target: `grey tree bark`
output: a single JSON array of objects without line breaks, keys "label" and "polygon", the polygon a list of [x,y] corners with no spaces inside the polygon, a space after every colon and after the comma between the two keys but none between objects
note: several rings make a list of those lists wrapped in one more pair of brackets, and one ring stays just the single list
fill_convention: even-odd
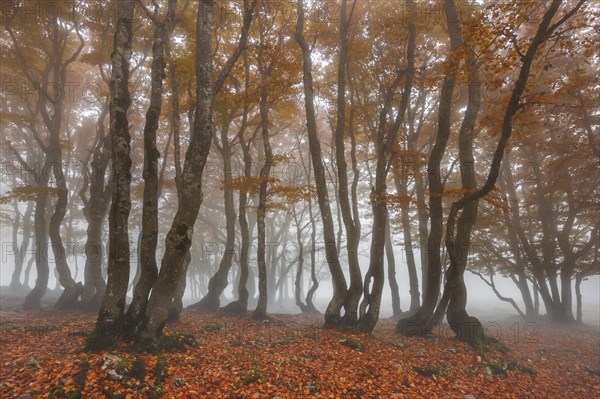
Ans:
[{"label": "grey tree bark", "polygon": [[152,343],[161,334],[167,319],[176,288],[186,270],[185,261],[190,247],[195,224],[203,198],[202,191],[202,176],[210,149],[213,129],[212,118],[213,99],[239,57],[245,45],[252,16],[245,3],[244,23],[239,44],[218,76],[214,85],[212,75],[213,65],[212,40],[214,0],[201,0],[198,6],[196,25],[196,105],[194,113],[194,122],[181,176],[181,200],[170,230],[166,236],[165,251],[158,276],[153,287],[147,307],[144,327],[138,338],[142,344]]},{"label": "grey tree bark", "polygon": [[[408,38],[406,54],[407,65],[405,70],[398,70],[395,78],[391,85],[385,89],[384,103],[379,115],[379,120],[375,142],[377,157],[375,179],[375,185],[371,194],[371,202],[373,213],[373,219],[369,267],[364,284],[366,311],[360,318],[358,322],[358,329],[364,332],[372,332],[378,320],[384,283],[384,252],[386,224],[388,219],[388,212],[386,199],[387,191],[387,176],[393,161],[392,147],[397,141],[397,135],[406,113],[412,89],[414,72],[416,37],[416,29],[414,23],[410,22],[407,24],[408,30]],[[402,92],[400,103],[393,125],[389,127],[389,132],[387,125],[387,118],[395,92],[400,84],[402,78],[405,78],[404,88]],[[374,285],[369,289],[371,278]]]},{"label": "grey tree bark", "polygon": [[136,0],[123,0],[118,3],[118,11],[112,56],[112,70],[110,82],[110,127],[112,170],[112,199],[109,216],[108,275],[106,290],[101,302],[99,313],[94,332],[88,337],[87,348],[101,348],[111,345],[122,332],[127,289],[129,280],[130,265],[129,232],[128,222],[131,205],[130,189],[131,177],[130,136],[127,115],[131,100],[128,88],[133,34],[132,27]]},{"label": "grey tree bark", "polygon": [[228,136],[230,126],[233,116],[234,110],[230,110],[229,114],[221,127],[220,147],[215,136],[215,144],[219,150],[223,159],[224,181],[224,205],[226,225],[226,235],[225,250],[223,254],[217,271],[209,281],[207,294],[197,303],[189,307],[191,308],[212,313],[219,311],[220,305],[220,297],[228,283],[228,277],[232,264],[233,258],[235,251],[235,221],[236,217],[234,203],[234,192],[230,185],[233,177],[232,164],[232,155],[231,142]]},{"label": "grey tree bark", "polygon": [[311,51],[303,36],[304,18],[303,0],[297,0],[297,20],[295,37],[302,51],[303,57],[303,82],[308,135],[310,151],[317,190],[318,201],[322,219],[326,256],[327,261],[332,278],[333,288],[333,295],[325,313],[325,326],[337,325],[341,320],[340,310],[344,304],[347,293],[347,284],[340,264],[336,245],[334,228],[326,182],[325,172],[321,156],[322,156],[321,147],[318,136],[314,104]]},{"label": "grey tree bark", "polygon": [[347,0],[342,0],[340,11],[340,22],[339,26],[340,44],[337,69],[337,106],[335,136],[335,157],[337,169],[338,189],[338,201],[346,233],[346,244],[350,277],[350,284],[344,306],[344,324],[349,325],[355,324],[358,318],[358,307],[362,291],[362,278],[358,258],[358,247],[360,239],[353,217],[348,189],[347,164],[345,150],[346,116],[346,81],[348,58],[348,36],[349,26],[357,1],[353,1],[349,16],[347,8]]},{"label": "grey tree bark", "polygon": [[[268,112],[267,101],[268,97],[267,80],[270,74],[262,63],[261,51],[262,45],[259,50],[259,70],[261,77],[261,91],[259,109],[261,124],[261,129],[262,141],[264,149],[265,161],[261,168],[259,176],[261,180],[259,192],[259,201],[257,211],[258,244],[257,255],[258,274],[259,282],[258,286],[259,290],[259,296],[257,306],[253,313],[253,318],[258,319],[262,319],[266,318],[267,305],[268,301],[267,290],[267,271],[265,245],[265,217],[267,202],[267,192],[270,170],[273,163],[273,155],[270,143],[268,125]],[[263,43],[261,30],[261,44]]]},{"label": "grey tree bark", "polygon": [[156,260],[156,253],[158,237],[158,161],[160,154],[157,148],[157,133],[163,98],[163,84],[165,77],[165,50],[174,26],[175,14],[178,0],[168,0],[167,11],[163,21],[158,19],[158,6],[153,14],[143,6],[147,16],[151,19],[154,25],[154,31],[152,51],[153,55],[150,74],[151,80],[151,89],[150,102],[146,115],[144,130],[144,154],[143,177],[144,181],[140,257],[141,274],[133,291],[133,298],[126,315],[128,333],[135,335],[143,320],[149,294],[158,274],[158,268]]},{"label": "grey tree bark", "polygon": [[[106,283],[102,275],[102,269],[104,254],[102,239],[103,228],[111,200],[111,193],[112,185],[105,180],[111,152],[111,142],[109,137],[105,136],[104,121],[109,108],[107,103],[102,109],[98,118],[95,144],[91,156],[91,171],[88,165],[88,161],[84,162],[82,173],[84,184],[79,194],[84,205],[83,213],[88,223],[85,248],[86,260],[84,268],[84,283],[81,301],[84,309],[92,311],[98,311],[106,287]],[[86,194],[89,187],[89,198]]]},{"label": "grey tree bark", "polygon": [[391,237],[391,228],[389,218],[386,224],[385,249],[386,258],[388,269],[388,279],[390,287],[392,299],[392,312],[393,316],[398,316],[402,313],[400,303],[399,289],[396,277],[396,269],[395,258],[393,250],[393,245]]},{"label": "grey tree bark", "polygon": [[[477,346],[485,342],[486,338],[480,321],[466,313],[466,290],[462,276],[466,262],[470,232],[476,217],[476,202],[490,192],[494,187],[499,175],[501,162],[509,139],[512,133],[512,121],[520,107],[520,100],[525,90],[533,60],[539,48],[552,34],[560,26],[581,8],[585,0],[580,1],[556,22],[551,24],[563,0],[553,0],[546,10],[535,34],[521,60],[522,64],[504,115],[500,136],[485,183],[478,189],[472,189],[459,200],[452,204],[446,226],[446,248],[450,256],[451,264],[447,272],[444,293],[432,319],[427,322],[426,330],[430,330],[438,321],[439,313],[447,308],[446,314],[451,328],[456,334],[458,338]],[[467,128],[471,123],[472,112],[469,112],[470,102],[461,127],[460,149],[463,153],[461,157],[461,177],[464,187],[474,178],[469,161],[469,143],[472,139]],[[451,37],[460,33],[457,23],[456,8],[452,0],[447,0],[446,15]],[[469,67],[473,67],[474,54],[470,53],[467,60]],[[471,76],[470,85],[477,83],[477,78]],[[479,95],[479,90],[469,94]],[[462,211],[461,215],[457,221],[458,212]],[[457,232],[453,231],[457,225]]]}]

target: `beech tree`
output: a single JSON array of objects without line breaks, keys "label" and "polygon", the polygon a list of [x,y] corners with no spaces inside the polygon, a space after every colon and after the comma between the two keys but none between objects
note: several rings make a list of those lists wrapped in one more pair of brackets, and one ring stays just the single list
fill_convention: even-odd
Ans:
[{"label": "beech tree", "polygon": [[128,89],[133,35],[133,21],[136,1],[130,0],[117,2],[117,18],[115,30],[113,51],[111,55],[112,65],[110,83],[110,129],[112,172],[112,199],[109,216],[108,273],[108,279],[105,293],[102,299],[95,329],[88,339],[88,347],[101,347],[111,343],[116,335],[120,333],[123,327],[126,297],[130,271],[129,222],[129,215],[131,207],[131,196],[130,192],[131,176],[130,138],[127,114],[131,101],[130,94]]},{"label": "beech tree", "polygon": [[[36,179],[42,191],[47,191],[51,176],[56,184],[56,199],[46,234],[45,219],[45,205],[48,193],[40,193],[36,210],[36,247],[40,252],[36,265],[39,281],[24,302],[27,308],[38,308],[46,289],[48,276],[47,239],[42,236],[49,235],[60,283],[64,290],[61,296],[56,303],[56,307],[66,308],[73,307],[81,293],[82,286],[73,280],[67,261],[67,257],[60,231],[60,227],[67,211],[68,199],[68,190],[63,160],[62,145],[65,112],[64,108],[67,97],[67,73],[70,66],[77,58],[85,43],[78,22],[74,20],[64,20],[62,15],[54,15],[44,19],[37,27],[37,32],[44,37],[43,42],[36,38],[35,43],[23,37],[27,24],[15,14],[7,16],[5,27],[14,48],[14,54],[27,82],[34,90],[38,90],[34,103],[27,106],[31,120],[29,127],[35,140],[45,155],[44,166]],[[23,44],[37,48],[38,55],[43,55],[46,62],[42,66],[23,48]],[[73,36],[77,36],[77,43],[73,43]],[[47,133],[43,137],[40,127]],[[43,123],[38,126],[38,117]]]},{"label": "beech tree", "polygon": [[[431,278],[428,284],[429,291],[423,306],[414,316],[399,321],[397,331],[410,335],[427,333],[440,320],[442,313],[446,313],[451,328],[460,339],[475,345],[485,344],[486,338],[481,323],[466,312],[466,288],[462,278],[465,269],[471,231],[476,217],[477,201],[485,196],[494,188],[499,175],[500,166],[507,143],[512,133],[512,122],[520,106],[521,97],[525,91],[533,60],[539,49],[551,36],[553,32],[575,14],[583,6],[583,1],[578,2],[574,7],[567,10],[556,22],[552,23],[563,1],[555,0],[546,9],[535,34],[521,58],[521,67],[505,111],[501,128],[501,133],[485,183],[479,189],[474,189],[470,157],[472,145],[472,127],[474,122],[469,119],[476,117],[478,105],[477,101],[469,103],[463,121],[460,149],[461,153],[461,175],[463,188],[469,188],[460,200],[453,202],[447,219],[445,243],[450,257],[450,264],[446,277],[443,294],[434,313],[432,313],[437,301],[438,284]],[[449,132],[450,101],[456,78],[454,69],[458,67],[458,59],[450,57],[450,62],[454,64],[449,74],[445,76],[444,89],[449,88],[449,96],[441,96],[440,107],[447,107],[446,113],[441,111],[436,142],[429,162],[430,172],[430,189],[436,196],[430,194],[431,222],[432,229],[429,239],[430,248],[428,273],[436,278],[440,271],[439,252],[439,240],[441,240],[442,217],[441,196],[443,192],[438,165],[445,150]],[[461,44],[462,39],[457,20],[457,8],[452,0],[447,0],[446,5],[446,17],[453,50],[457,50]],[[470,84],[478,83],[476,75],[470,75]],[[474,65],[473,58],[467,57],[467,64]],[[470,91],[469,95],[478,96],[478,91]],[[439,230],[433,230],[437,224]],[[459,211],[462,215],[457,219]]]},{"label": "beech tree", "polygon": [[325,325],[330,326],[339,323],[341,316],[340,312],[345,300],[347,292],[347,284],[339,260],[328,193],[326,186],[326,178],[322,158],[321,145],[318,137],[314,104],[311,51],[309,46],[304,37],[304,6],[302,0],[297,0],[297,18],[295,38],[302,51],[303,57],[303,81],[306,115],[306,120],[310,152],[317,193],[323,228],[326,256],[332,279],[333,287],[333,296],[325,312]]},{"label": "beech tree", "polygon": [[145,323],[140,339],[144,341],[152,341],[160,335],[167,319],[175,288],[185,272],[184,263],[187,252],[190,248],[194,225],[202,202],[202,176],[210,148],[213,133],[212,108],[214,95],[220,90],[231,69],[241,54],[246,41],[252,18],[253,8],[248,7],[248,1],[244,2],[244,22],[238,46],[229,58],[213,84],[212,73],[212,25],[214,2],[210,0],[202,0],[198,5],[196,24],[196,105],[194,113],[194,123],[181,176],[182,198],[170,230],[167,235],[162,264],[147,305]]}]

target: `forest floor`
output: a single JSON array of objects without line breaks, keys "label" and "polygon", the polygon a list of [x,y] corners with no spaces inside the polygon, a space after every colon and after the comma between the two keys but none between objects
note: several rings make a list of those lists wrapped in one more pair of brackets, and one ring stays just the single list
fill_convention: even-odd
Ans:
[{"label": "forest floor", "polygon": [[[479,353],[455,339],[447,326],[443,326],[426,338],[404,338],[394,332],[395,323],[389,319],[381,320],[373,334],[360,334],[347,330],[321,328],[322,318],[318,316],[274,315],[272,320],[263,322],[223,315],[202,315],[186,309],[180,322],[167,326],[166,333],[173,339],[163,342],[175,348],[167,351],[137,354],[122,346],[106,352],[94,353],[82,351],[86,335],[93,329],[95,315],[47,310],[26,312],[3,305],[0,315],[0,394],[1,398],[202,398],[338,398],[343,399],[366,398],[600,398],[600,341],[598,328],[585,326],[554,326],[542,321],[534,323],[511,321],[484,323],[489,335],[497,337],[511,350],[507,353]],[[180,351],[176,349],[181,340],[193,344]]]}]

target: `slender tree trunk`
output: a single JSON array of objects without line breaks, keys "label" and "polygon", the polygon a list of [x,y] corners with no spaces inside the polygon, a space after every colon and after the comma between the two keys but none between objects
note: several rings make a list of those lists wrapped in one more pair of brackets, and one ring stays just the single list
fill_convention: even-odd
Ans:
[{"label": "slender tree trunk", "polygon": [[[311,286],[307,292],[305,300],[307,309],[310,313],[319,314],[319,312],[314,305],[313,300],[314,293],[315,293],[319,286],[319,280],[317,279],[316,272],[316,224],[314,221],[312,206],[312,200],[309,199],[309,216],[311,223],[311,245],[310,249],[311,269]],[[310,179],[309,182],[310,185]]]},{"label": "slender tree trunk", "polygon": [[[24,262],[25,264],[26,255],[28,251],[31,239],[31,230],[32,226],[31,221],[31,217],[33,212],[34,206],[33,202],[29,202],[26,209],[23,219],[23,223],[22,242],[18,250],[18,256],[20,260],[22,269]],[[21,288],[29,288],[29,277],[28,270],[30,270],[31,260],[30,260],[25,270],[24,279]],[[20,271],[19,273],[19,280],[20,278]]]},{"label": "slender tree trunk", "polygon": [[[19,248],[17,244],[18,232],[19,228],[21,224],[21,214],[18,208],[18,203],[15,199],[13,202],[13,206],[15,217],[12,224],[12,250],[14,258],[14,267],[13,272],[11,276],[11,281],[9,286],[10,290],[15,291],[19,291],[22,287],[20,280],[20,278],[23,266],[23,259],[21,256]],[[29,211],[31,202],[28,206]]]},{"label": "slender tree trunk", "polygon": [[[464,280],[464,272],[467,264],[470,245],[471,233],[477,216],[478,206],[478,198],[466,203],[458,220],[456,236],[454,236],[454,211],[456,203],[454,203],[448,221],[446,235],[446,248],[450,258],[450,265],[446,274],[446,280],[443,297],[448,293],[448,304],[442,303],[438,304],[440,313],[445,310],[450,327],[455,333],[459,339],[475,344],[483,342],[484,337],[483,328],[480,322],[466,312],[467,292]],[[466,66],[469,79],[469,99],[459,133],[459,157],[462,187],[465,196],[476,190],[473,149],[473,134],[481,102],[481,86],[474,53],[471,47],[467,55]],[[451,41],[462,44],[462,38],[458,21],[456,19],[456,5],[452,2],[451,8],[447,10],[447,18]],[[438,321],[433,319],[428,327],[430,328]]]},{"label": "slender tree trunk", "polygon": [[401,310],[400,303],[399,289],[396,277],[395,259],[393,250],[393,246],[391,238],[391,228],[389,218],[386,225],[385,249],[388,267],[388,278],[391,292],[392,300],[392,306],[393,316],[400,316],[402,312]]},{"label": "slender tree trunk", "polygon": [[294,296],[296,305],[301,309],[302,313],[308,313],[308,309],[306,305],[302,299],[302,280],[304,265],[304,245],[302,239],[302,230],[300,227],[300,222],[296,214],[295,207],[293,210],[296,222],[296,240],[298,247],[298,254],[297,269],[294,282]]},{"label": "slender tree trunk", "polygon": [[[310,270],[311,282],[305,298],[306,307],[307,313],[316,314],[321,314],[314,305],[313,300],[314,293],[315,293],[319,286],[319,281],[316,275],[316,225],[314,217],[312,196],[308,196],[308,209],[311,232],[310,239],[310,261],[311,268]],[[300,151],[300,158],[306,177],[308,187],[312,187],[310,165],[310,159],[308,169],[304,161],[304,159]]]},{"label": "slender tree trunk", "polygon": [[[399,85],[404,73],[398,73],[392,85],[387,88],[383,106],[379,116],[379,122],[375,144],[378,155],[377,159],[374,189],[371,194],[371,203],[373,211],[373,219],[369,268],[365,282],[365,302],[368,306],[366,313],[360,317],[358,327],[361,331],[372,332],[378,320],[380,309],[381,299],[384,283],[384,267],[383,262],[386,224],[388,219],[388,212],[386,199],[387,191],[387,177],[392,161],[387,157],[391,154],[392,146],[397,142],[397,135],[406,113],[412,89],[414,72],[416,37],[415,24],[408,22],[407,62],[405,83],[396,117],[388,133],[386,127],[387,117],[395,91]],[[373,286],[371,290],[367,289],[371,277],[373,281]]]},{"label": "slender tree trunk", "polygon": [[[49,174],[45,172],[38,176],[40,192],[37,196],[34,216],[35,258],[37,278],[34,287],[26,297],[23,305],[25,309],[39,309],[41,305],[41,300],[47,291],[49,276],[48,251],[48,233],[46,213],[46,209],[48,197],[47,191]],[[47,172],[49,165],[45,162],[43,170]],[[29,279],[28,273],[26,274],[27,282]]]},{"label": "slender tree trunk", "polygon": [[[259,61],[258,61],[262,87],[260,99],[259,110],[261,121],[261,132],[265,158],[265,162],[260,171],[260,179],[259,200],[257,212],[258,240],[257,260],[259,280],[259,296],[257,306],[253,313],[253,318],[258,319],[262,319],[266,317],[268,299],[267,292],[267,276],[265,232],[265,217],[267,202],[267,190],[270,171],[273,161],[273,155],[270,143],[268,125],[269,124],[268,115],[267,98],[268,100],[267,82],[268,74],[262,62],[262,51],[259,49]],[[261,30],[261,46],[263,34]]]},{"label": "slender tree trunk", "polygon": [[221,303],[219,298],[227,286],[229,273],[235,252],[235,208],[233,194],[233,188],[230,187],[233,178],[231,160],[232,150],[228,135],[233,115],[231,111],[221,129],[221,145],[219,148],[223,160],[224,180],[223,187],[223,192],[225,207],[225,230],[226,234],[225,243],[225,251],[222,256],[217,271],[208,283],[208,292],[201,301],[189,307],[201,310],[213,313],[219,310]]},{"label": "slender tree trunk", "polygon": [[235,221],[236,217],[234,203],[234,194],[233,190],[230,186],[232,181],[232,165],[231,158],[232,154],[231,147],[228,135],[231,118],[230,117],[221,129],[221,146],[220,151],[223,159],[224,175],[224,202],[226,226],[226,238],[225,249],[216,273],[212,277],[209,281],[207,294],[197,303],[189,307],[196,309],[212,313],[219,311],[220,305],[220,297],[227,286],[229,273],[232,265],[233,258],[235,251]]},{"label": "slender tree trunk", "polygon": [[401,206],[401,218],[404,241],[404,247],[407,263],[411,301],[409,311],[412,314],[417,311],[420,306],[420,298],[419,285],[413,248],[410,218],[409,211],[409,200],[407,186],[407,172],[402,159],[402,165],[399,166],[397,162],[395,163],[394,180],[397,192],[400,196]]},{"label": "slender tree trunk", "polygon": [[[60,232],[60,227],[66,214],[68,199],[68,192],[65,175],[62,169],[63,162],[60,148],[59,135],[58,130],[52,134],[48,151],[51,160],[53,173],[57,185],[58,195],[55,205],[54,212],[50,218],[49,229],[49,235],[59,277],[59,281],[64,290],[54,306],[58,308],[69,308],[74,307],[77,300],[81,294],[83,287],[81,283],[77,284],[71,275],[64,246]],[[59,127],[61,122],[56,122]]]},{"label": "slender tree trunk", "polygon": [[297,20],[295,38],[302,50],[303,58],[303,81],[309,146],[317,189],[317,193],[322,222],[326,256],[332,279],[333,287],[333,296],[327,308],[325,315],[325,325],[330,326],[338,324],[341,318],[340,312],[345,300],[347,292],[347,284],[339,260],[335,239],[335,235],[328,194],[324,167],[321,156],[321,147],[318,136],[314,106],[314,96],[313,92],[311,51],[303,36],[304,18],[303,0],[297,0]]},{"label": "slender tree trunk", "polygon": [[109,217],[108,278],[105,294],[102,300],[95,330],[88,338],[88,348],[102,348],[112,344],[115,338],[122,333],[126,296],[129,280],[130,265],[129,234],[128,220],[131,207],[130,189],[131,177],[130,137],[128,124],[127,113],[131,100],[128,89],[129,75],[129,67],[132,51],[133,34],[132,27],[136,0],[123,0],[118,3],[118,16],[114,40],[114,49],[112,55],[112,74],[110,84],[110,129],[112,165],[112,199]]},{"label": "slender tree trunk", "polygon": [[350,203],[350,196],[348,192],[347,161],[346,160],[344,135],[345,137],[346,107],[346,78],[348,59],[348,29],[355,4],[354,0],[351,14],[347,18],[347,0],[342,0],[341,4],[339,34],[340,32],[340,46],[337,70],[337,109],[335,135],[335,157],[337,169],[338,190],[337,197],[346,233],[348,262],[350,274],[350,284],[344,306],[345,311],[344,320],[345,325],[352,325],[356,323],[359,302],[362,292],[362,277],[359,266],[358,255],[359,235],[354,221]]},{"label": "slender tree trunk", "polygon": [[[462,40],[455,35],[450,35],[451,41],[451,48],[446,60],[448,64],[441,89],[441,94],[439,102],[437,132],[434,145],[431,151],[428,163],[429,205],[430,230],[427,242],[427,259],[426,272],[427,278],[424,282],[425,292],[421,308],[413,315],[400,321],[397,326],[397,331],[407,335],[420,335],[426,333],[425,325],[428,319],[433,315],[440,293],[441,270],[442,266],[440,254],[440,250],[443,233],[443,199],[444,187],[441,170],[441,162],[445,152],[450,132],[452,107],[452,96],[456,82],[456,71],[460,60],[454,55]],[[454,3],[446,0],[444,4],[446,13],[453,11],[456,19],[456,8],[448,9]]]},{"label": "slender tree trunk", "polygon": [[153,56],[150,74],[151,78],[151,90],[150,103],[146,115],[144,130],[144,158],[143,175],[144,183],[142,217],[140,256],[140,261],[141,270],[140,277],[133,291],[133,299],[127,313],[128,333],[135,335],[143,321],[149,294],[158,274],[158,268],[156,260],[156,253],[158,237],[158,160],[160,156],[156,143],[163,98],[163,84],[165,77],[165,49],[174,25],[174,21],[177,4],[177,0],[170,0],[164,21],[153,20],[155,26],[152,51]]},{"label": "slender tree trunk", "polygon": [[[100,113],[97,126],[97,142],[93,151],[90,174],[86,160],[82,172],[84,179],[84,185],[80,192],[81,199],[84,204],[83,213],[88,223],[85,250],[86,260],[84,268],[84,283],[81,301],[84,309],[92,311],[98,311],[106,287],[106,283],[102,274],[102,268],[104,257],[103,241],[102,239],[103,229],[111,199],[111,185],[106,183],[106,172],[110,158],[110,139],[104,135],[104,120],[108,111],[108,104],[105,104]],[[85,195],[89,185],[89,198]]]},{"label": "slender tree trunk", "polygon": [[155,341],[162,332],[167,319],[177,286],[186,270],[185,261],[192,242],[194,226],[203,200],[202,187],[202,177],[211,145],[213,128],[212,119],[213,99],[236,61],[245,45],[252,16],[253,8],[249,10],[245,7],[242,35],[238,46],[213,85],[212,70],[213,59],[212,48],[212,40],[214,0],[200,0],[196,22],[196,104],[194,122],[182,173],[181,185],[182,189],[180,203],[169,232],[166,237],[165,250],[159,274],[153,287],[146,311],[146,323],[139,339],[144,344]]},{"label": "slender tree trunk", "polygon": [[[249,295],[247,287],[249,272],[248,260],[250,241],[250,232],[246,214],[247,200],[248,195],[246,191],[240,190],[239,197],[239,211],[238,220],[240,227],[241,243],[239,264],[240,266],[239,278],[237,287],[238,295],[237,301],[232,302],[225,307],[226,311],[236,314],[243,314],[247,311]],[[250,150],[251,140],[246,143],[244,136],[247,126],[247,120],[249,109],[247,98],[247,92],[250,86],[250,67],[247,52],[243,52],[243,56],[245,73],[245,77],[242,122],[237,136],[239,140],[243,155],[244,167],[244,177],[249,179],[252,175],[252,162]]]}]

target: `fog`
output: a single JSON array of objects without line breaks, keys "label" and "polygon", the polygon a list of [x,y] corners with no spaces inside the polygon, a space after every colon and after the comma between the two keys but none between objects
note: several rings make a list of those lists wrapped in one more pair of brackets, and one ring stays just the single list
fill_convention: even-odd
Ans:
[{"label": "fog", "polygon": [[[519,315],[509,303],[500,300],[486,284],[477,276],[467,271],[464,277],[468,292],[467,311],[485,322],[512,320],[519,320]],[[582,319],[585,324],[600,327],[600,275],[587,278],[581,285],[582,299]],[[10,281],[14,266],[14,251],[8,228],[0,229],[2,241],[1,252],[0,286],[6,289]],[[396,244],[394,252],[396,263],[396,278],[398,282],[402,311],[407,312],[410,301],[408,275],[405,259],[405,253]],[[324,261],[324,254],[317,251],[318,268],[320,272],[319,287],[315,294],[314,300],[316,307],[323,312],[332,296],[332,285],[328,275],[327,265]],[[71,249],[70,256],[67,257],[71,272],[77,281],[82,281],[85,258],[81,253],[84,243],[66,243],[67,252]],[[523,303],[518,289],[510,278],[497,275],[494,279],[497,289],[503,296],[513,298],[523,310]],[[283,301],[269,300],[268,309],[270,313],[299,314],[300,310],[293,301],[293,293],[290,291],[290,297]],[[392,317],[391,294],[386,270],[386,282],[383,293],[380,317],[384,318]],[[232,283],[235,276],[237,264],[234,264],[230,276],[230,283],[221,297],[222,306],[235,299],[233,290],[237,287]],[[59,288],[54,269],[53,255],[50,250],[49,255],[50,268],[49,291]],[[189,281],[183,297],[184,306],[191,305],[200,299],[192,297]],[[367,248],[362,248],[363,252],[360,257],[362,273],[368,268]],[[130,284],[136,271],[137,257],[132,257],[131,261]],[[421,268],[418,248],[415,252],[419,279],[421,284]],[[34,262],[28,284],[32,287],[36,278]],[[284,248],[294,245],[291,241],[286,247],[286,243],[272,244],[272,248]],[[46,297],[51,297],[49,304],[56,299],[57,293],[49,292]],[[283,259],[295,263],[295,252]],[[251,254],[250,266],[256,268],[255,254]],[[544,305],[540,298],[540,315],[545,313]],[[345,259],[342,255],[341,260],[347,277],[347,265],[344,265]],[[221,253],[216,252],[209,255],[219,257]],[[132,288],[127,293],[131,301]],[[251,299],[250,306],[254,306],[256,301]],[[305,266],[310,261],[305,255]],[[302,291],[306,293],[306,280]],[[199,267],[207,267],[207,264],[200,264]],[[27,259],[33,255],[28,252]],[[28,292],[24,289],[23,297]],[[576,304],[574,299],[573,313]]]}]

